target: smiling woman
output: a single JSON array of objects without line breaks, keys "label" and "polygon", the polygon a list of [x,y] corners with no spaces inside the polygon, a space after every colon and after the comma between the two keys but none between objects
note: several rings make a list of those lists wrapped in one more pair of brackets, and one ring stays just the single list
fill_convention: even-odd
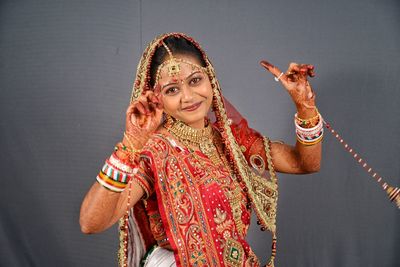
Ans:
[{"label": "smiling woman", "polygon": [[260,262],[246,240],[252,210],[256,213],[261,230],[269,230],[272,234],[272,251],[268,266],[273,267],[276,251],[276,213],[278,193],[276,171],[290,173],[311,173],[319,170],[321,155],[321,142],[323,135],[322,120],[315,106],[315,94],[306,78],[314,76],[314,66],[292,63],[286,73],[282,73],[275,67],[263,60],[263,66],[277,76],[292,98],[298,110],[296,117],[297,142],[295,146],[273,142],[248,126],[246,121],[223,96],[213,68],[209,60],[197,42],[182,33],[172,33],[159,36],[149,44],[140,61],[130,104],[126,114],[126,129],[123,140],[117,144],[115,152],[107,159],[94,184],[83,201],[80,220],[82,231],[86,233],[99,232],[111,226],[120,219],[120,230],[121,248],[119,253],[121,266],[252,266],[260,266]]},{"label": "smiling woman", "polygon": [[204,120],[210,108],[212,101],[212,90],[210,81],[204,69],[199,66],[194,57],[187,55],[177,55],[176,58],[181,59],[180,70],[177,74],[171,77],[168,74],[168,66],[160,68],[158,83],[163,86],[161,88],[161,101],[162,101],[165,113],[181,121],[194,128],[204,128]]}]

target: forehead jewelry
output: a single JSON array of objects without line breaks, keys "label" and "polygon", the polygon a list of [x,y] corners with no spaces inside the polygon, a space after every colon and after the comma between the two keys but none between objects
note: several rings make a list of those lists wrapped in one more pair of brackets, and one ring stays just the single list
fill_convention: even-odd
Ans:
[{"label": "forehead jewelry", "polygon": [[162,41],[161,43],[166,50],[169,56],[169,59],[160,64],[157,70],[155,84],[158,84],[158,82],[161,77],[161,70],[165,67],[167,68],[169,77],[175,77],[179,74],[181,70],[181,66],[180,63],[184,63],[190,65],[192,68],[192,73],[197,70],[201,70],[207,73],[207,68],[204,67],[186,60],[174,57],[171,51],[167,45]]}]

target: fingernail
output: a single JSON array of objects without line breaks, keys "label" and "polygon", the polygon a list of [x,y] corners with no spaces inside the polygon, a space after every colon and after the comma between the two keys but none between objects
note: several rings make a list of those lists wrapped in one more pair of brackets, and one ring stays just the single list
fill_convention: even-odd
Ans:
[{"label": "fingernail", "polygon": [[268,62],[264,60],[260,62],[261,65],[266,68],[270,68],[273,67],[272,64],[271,64]]}]

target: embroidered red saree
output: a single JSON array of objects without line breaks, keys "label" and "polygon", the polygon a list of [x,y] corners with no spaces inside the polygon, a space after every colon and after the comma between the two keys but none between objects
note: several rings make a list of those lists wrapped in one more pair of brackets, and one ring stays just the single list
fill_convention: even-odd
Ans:
[{"label": "embroidered red saree", "polygon": [[132,102],[147,89],[149,80],[148,73],[152,55],[164,38],[173,35],[180,38],[184,38],[193,43],[202,53],[207,66],[207,72],[213,88],[213,127],[220,139],[220,144],[227,160],[225,165],[216,166],[206,155],[199,151],[190,152],[186,147],[178,142],[171,134],[155,133],[142,150],[138,175],[149,183],[149,188],[155,188],[144,200],[136,205],[130,212],[128,232],[125,232],[125,220],[121,219],[121,235],[120,264],[124,266],[136,266],[146,250],[155,244],[173,250],[177,266],[260,266],[259,261],[249,246],[245,239],[250,224],[251,210],[255,211],[262,228],[270,231],[273,235],[272,255],[268,266],[272,267],[275,254],[275,223],[277,196],[277,183],[269,149],[270,145],[269,140],[247,126],[247,122],[223,97],[213,67],[201,48],[194,40],[181,33],[172,33],[160,36],[151,42],[143,54],[138,70],[132,94]]}]

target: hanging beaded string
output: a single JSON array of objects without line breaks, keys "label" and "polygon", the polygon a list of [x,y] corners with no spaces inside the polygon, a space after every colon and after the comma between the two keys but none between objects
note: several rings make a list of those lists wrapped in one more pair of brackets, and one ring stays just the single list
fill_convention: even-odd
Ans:
[{"label": "hanging beaded string", "polygon": [[127,189],[128,187],[128,193],[127,200],[126,213],[124,217],[124,223],[122,227],[124,228],[124,241],[123,239],[124,247],[124,253],[122,263],[123,261],[123,266],[126,267],[128,266],[128,236],[129,214],[130,208],[129,210],[131,200],[132,180],[133,179],[131,179],[128,184]]},{"label": "hanging beaded string", "polygon": [[395,202],[396,206],[400,209],[400,188],[396,187],[389,186],[379,174],[372,169],[365,161],[365,160],[360,157],[358,153],[356,153],[354,149],[350,147],[336,131],[332,128],[330,124],[323,120],[323,122],[325,126],[332,134],[344,147],[362,167],[379,183],[388,196],[391,202]]}]

